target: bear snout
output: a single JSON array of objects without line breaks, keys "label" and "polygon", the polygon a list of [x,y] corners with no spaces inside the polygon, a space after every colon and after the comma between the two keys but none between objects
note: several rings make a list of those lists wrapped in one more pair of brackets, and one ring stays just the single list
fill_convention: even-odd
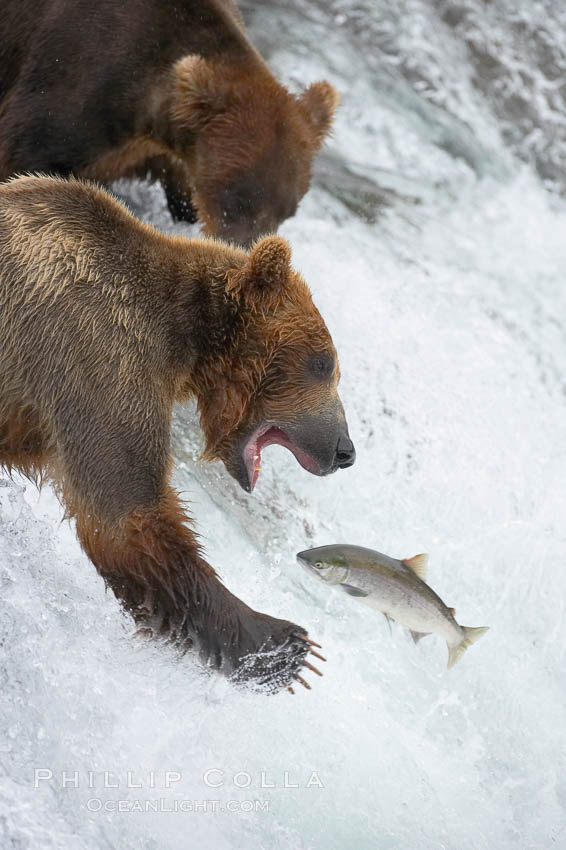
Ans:
[{"label": "bear snout", "polygon": [[338,468],[343,469],[350,467],[355,463],[356,455],[355,446],[347,434],[340,436],[337,444],[335,456],[335,463]]}]

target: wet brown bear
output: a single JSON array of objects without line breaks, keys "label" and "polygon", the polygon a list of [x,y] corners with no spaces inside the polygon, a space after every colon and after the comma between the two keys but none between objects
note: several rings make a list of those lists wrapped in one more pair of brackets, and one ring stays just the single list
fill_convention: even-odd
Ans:
[{"label": "wet brown bear", "polygon": [[196,645],[208,663],[228,673],[276,688],[296,679],[310,646],[303,627],[253,611],[228,591],[204,559],[169,480],[172,465],[169,442],[173,401],[197,397],[208,458],[219,458],[246,491],[254,487],[261,448],[274,442],[287,446],[306,469],[321,476],[352,464],[355,456],[338,393],[338,364],[332,341],[302,278],[289,267],[289,245],[278,237],[265,237],[248,253],[212,240],[192,240],[164,235],[135,219],[123,206],[97,187],[72,180],[24,177],[0,186],[0,464],[31,476],[46,475],[55,483],[69,515],[74,516],[81,544],[109,586],[141,625],[182,645]]},{"label": "wet brown bear", "polygon": [[298,99],[279,84],[246,36],[237,9],[230,0],[119,0],[5,0],[0,18],[0,179],[19,173],[34,171],[91,177],[106,182],[122,176],[149,175],[163,183],[173,216],[195,221],[195,207],[206,233],[246,245],[263,233],[274,232],[282,221],[292,215],[309,185],[312,159],[328,132],[339,96],[327,82],[315,83]]}]

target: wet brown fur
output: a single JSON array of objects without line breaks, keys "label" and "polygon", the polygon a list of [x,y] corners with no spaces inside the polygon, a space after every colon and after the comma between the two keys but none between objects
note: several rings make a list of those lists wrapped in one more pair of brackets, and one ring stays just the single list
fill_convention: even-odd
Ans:
[{"label": "wet brown fur", "polygon": [[300,627],[253,611],[228,592],[203,557],[179,499],[168,483],[172,464],[169,439],[173,402],[197,398],[208,456],[229,460],[239,430],[267,418],[292,420],[305,412],[312,414],[337,398],[338,366],[326,381],[311,381],[299,365],[314,353],[336,356],[330,337],[302,278],[289,267],[289,245],[276,236],[263,239],[250,254],[212,240],[188,240],[164,235],[135,219],[123,206],[94,185],[54,178],[22,177],[0,186],[0,465],[35,478],[44,475],[53,482],[70,517],[74,517],[81,544],[109,586],[142,626],[186,646],[196,644],[206,660],[229,673],[241,673],[244,657],[264,645],[277,651],[268,664],[257,657],[246,675],[280,685],[291,681],[307,653]]},{"label": "wet brown fur", "polygon": [[207,232],[245,245],[264,232],[271,232],[293,212],[309,185],[311,163],[329,130],[338,100],[337,92],[326,81],[313,84],[298,98],[280,84],[247,38],[237,6],[229,0],[176,0],[175,5],[153,0],[39,0],[5,0],[0,29],[0,180],[16,173],[35,171],[84,176],[105,182],[137,174],[162,181],[174,217],[192,220],[197,212]]}]

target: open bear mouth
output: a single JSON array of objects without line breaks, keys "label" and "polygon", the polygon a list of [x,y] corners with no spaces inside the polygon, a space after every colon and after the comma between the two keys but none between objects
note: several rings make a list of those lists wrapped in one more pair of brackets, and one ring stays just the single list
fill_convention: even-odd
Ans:
[{"label": "open bear mouth", "polygon": [[284,430],[276,426],[265,424],[256,429],[244,445],[243,458],[248,474],[250,492],[254,489],[261,467],[261,452],[263,448],[275,444],[283,446],[291,452],[304,469],[316,475],[320,474],[320,466],[312,457],[298,447]]}]

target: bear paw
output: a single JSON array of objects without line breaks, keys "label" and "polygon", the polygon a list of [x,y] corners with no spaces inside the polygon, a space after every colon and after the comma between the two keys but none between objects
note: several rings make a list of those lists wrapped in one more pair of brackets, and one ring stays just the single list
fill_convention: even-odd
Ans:
[{"label": "bear paw", "polygon": [[324,661],[325,659],[314,650],[321,647],[308,637],[305,629],[288,621],[278,619],[250,610],[249,615],[241,625],[238,642],[224,653],[224,661],[234,668],[231,677],[234,682],[262,691],[275,692],[285,687],[293,694],[293,683],[298,682],[309,690],[311,685],[300,675],[304,668],[310,669],[319,675],[323,674],[306,659],[309,652]]}]

